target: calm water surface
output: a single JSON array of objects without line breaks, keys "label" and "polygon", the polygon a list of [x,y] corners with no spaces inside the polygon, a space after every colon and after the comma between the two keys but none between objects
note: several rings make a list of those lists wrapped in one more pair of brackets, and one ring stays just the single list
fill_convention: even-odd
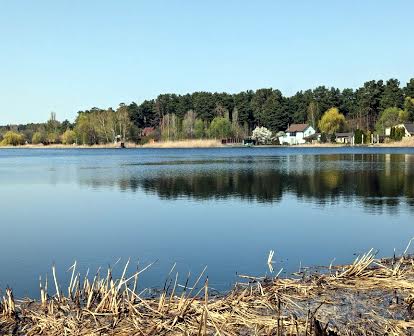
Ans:
[{"label": "calm water surface", "polygon": [[349,262],[358,254],[374,246],[382,256],[391,256],[395,248],[400,253],[414,233],[414,149],[356,148],[227,148],[223,149],[197,149],[59,150],[0,150],[0,234],[2,251],[0,255],[0,289],[10,284],[18,295],[38,296],[38,277],[50,272],[51,265],[55,261],[62,283],[68,278],[67,268],[76,260],[84,272],[89,267],[93,272],[100,266],[114,265],[117,272],[130,256],[132,264],[143,266],[156,260],[156,264],[142,276],[141,286],[161,287],[174,261],[183,282],[189,271],[195,277],[206,265],[210,284],[220,291],[228,289],[237,279],[237,273],[256,275],[270,274],[265,263],[270,249],[275,249],[276,270],[283,268],[283,274],[294,272],[301,265],[329,264],[335,257],[335,263]]}]

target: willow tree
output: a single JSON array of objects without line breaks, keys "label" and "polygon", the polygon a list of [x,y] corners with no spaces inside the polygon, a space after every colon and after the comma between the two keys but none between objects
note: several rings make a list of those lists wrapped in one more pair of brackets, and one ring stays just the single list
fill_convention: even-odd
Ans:
[{"label": "willow tree", "polygon": [[320,130],[322,133],[333,134],[336,132],[344,129],[346,124],[345,118],[343,114],[339,113],[339,111],[337,108],[333,107],[333,108],[328,109],[323,115],[318,125]]},{"label": "willow tree", "polygon": [[230,122],[227,118],[223,117],[215,117],[212,121],[210,125],[208,130],[209,136],[213,138],[220,139],[227,138],[231,136],[231,124]]},{"label": "willow tree", "polygon": [[68,129],[62,134],[61,139],[62,143],[66,145],[70,145],[75,143],[76,141],[76,135],[75,131]]},{"label": "willow tree", "polygon": [[18,133],[13,131],[9,131],[4,134],[2,142],[0,144],[1,145],[5,146],[12,145],[12,146],[23,145],[25,141],[24,136],[20,133]]},{"label": "willow tree", "polygon": [[400,109],[396,107],[390,107],[385,109],[385,110],[381,112],[379,119],[376,124],[376,128],[378,132],[382,134],[385,132],[385,128],[392,127],[405,122],[408,120],[409,116],[408,112],[404,110]]},{"label": "willow tree", "polygon": [[98,124],[96,121],[96,116],[94,113],[86,112],[79,112],[77,118],[75,122],[76,125],[74,129],[79,144],[93,145],[99,143],[98,132],[96,126]]},{"label": "willow tree", "polygon": [[194,129],[194,134],[197,139],[200,139],[205,137],[206,133],[206,122],[201,119],[197,119],[195,120]]}]

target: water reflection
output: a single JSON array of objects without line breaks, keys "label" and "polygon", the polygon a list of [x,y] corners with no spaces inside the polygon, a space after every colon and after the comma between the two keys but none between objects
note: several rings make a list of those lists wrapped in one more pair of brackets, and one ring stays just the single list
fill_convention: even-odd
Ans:
[{"label": "water reflection", "polygon": [[221,158],[217,160],[180,160],[174,159],[155,162],[133,162],[123,165],[121,170],[118,166],[116,171],[104,169],[95,171],[87,170],[78,170],[78,183],[97,189],[113,187],[132,192],[142,191],[148,194],[156,194],[162,199],[174,200],[180,198],[200,200],[236,198],[242,200],[269,203],[279,202],[285,195],[294,195],[299,199],[321,205],[337,203],[341,200],[348,202],[359,202],[370,211],[380,213],[386,208],[395,212],[400,205],[405,203],[414,208],[414,155],[402,154],[339,154],[337,155],[294,155],[288,156]]},{"label": "water reflection", "polygon": [[176,261],[180,274],[198,274],[206,264],[214,287],[225,290],[233,286],[235,272],[262,276],[267,270],[266,260],[270,249],[276,250],[277,269],[283,267],[287,273],[296,271],[299,265],[328,265],[335,256],[337,264],[354,260],[353,253],[365,252],[372,247],[380,249],[381,256],[391,256],[395,247],[401,253],[414,232],[411,222],[414,210],[414,149],[335,148],[331,149],[269,148],[221,148],[217,149],[171,150],[0,150],[0,186],[3,193],[0,226],[4,251],[14,252],[0,254],[0,289],[12,284],[18,296],[38,296],[38,277],[50,271],[50,265],[55,261],[60,270],[67,269],[76,260],[86,269],[94,269],[115,262],[120,257],[145,263],[160,260],[159,267],[141,279],[141,286],[163,286],[162,280]]}]

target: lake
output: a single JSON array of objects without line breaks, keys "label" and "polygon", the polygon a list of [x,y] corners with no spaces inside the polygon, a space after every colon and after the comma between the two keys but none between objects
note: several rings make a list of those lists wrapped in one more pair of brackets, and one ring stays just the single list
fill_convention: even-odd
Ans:
[{"label": "lake", "polygon": [[142,267],[156,260],[156,263],[141,276],[140,287],[162,287],[171,266],[175,263],[182,284],[190,271],[192,279],[206,266],[210,286],[220,291],[228,290],[237,280],[237,273],[258,276],[270,275],[266,262],[269,250],[275,250],[275,271],[286,277],[303,266],[347,263],[372,247],[378,249],[379,256],[392,256],[394,252],[401,253],[414,235],[414,149],[399,148],[226,148],[204,149],[0,149],[0,184],[1,188],[0,223],[1,248],[0,259],[0,288],[12,286],[17,296],[30,296],[38,298],[38,277],[51,273],[51,264],[56,263],[59,279],[63,284],[71,276],[67,270],[76,259],[83,273],[89,268],[92,276],[99,266],[114,265],[114,272],[121,272],[126,260],[131,257],[131,274],[137,264]]}]

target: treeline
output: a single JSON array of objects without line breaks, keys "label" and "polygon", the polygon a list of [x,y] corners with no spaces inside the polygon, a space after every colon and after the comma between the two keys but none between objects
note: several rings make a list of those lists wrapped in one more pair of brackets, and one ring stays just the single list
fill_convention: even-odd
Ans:
[{"label": "treeline", "polygon": [[171,94],[161,94],[156,99],[146,100],[140,104],[120,104],[116,110],[95,108],[79,112],[74,123],[57,121],[54,114],[47,123],[10,126],[0,127],[0,139],[7,142],[12,130],[18,137],[14,142],[42,143],[46,144],[59,142],[66,143],[91,144],[109,143],[119,139],[123,141],[144,142],[151,138],[169,140],[192,138],[201,138],[246,137],[257,126],[264,126],[273,132],[284,131],[290,123],[309,123],[317,130],[324,112],[335,107],[345,119],[344,127],[351,130],[359,129],[379,133],[383,132],[384,128],[401,121],[414,121],[414,77],[403,87],[397,79],[390,79],[385,82],[372,80],[355,90],[347,88],[342,90],[331,87],[320,86],[312,90],[301,91],[287,98],[277,89],[259,89],[255,91],[249,90],[234,94],[222,93],[198,92],[183,95]]}]

